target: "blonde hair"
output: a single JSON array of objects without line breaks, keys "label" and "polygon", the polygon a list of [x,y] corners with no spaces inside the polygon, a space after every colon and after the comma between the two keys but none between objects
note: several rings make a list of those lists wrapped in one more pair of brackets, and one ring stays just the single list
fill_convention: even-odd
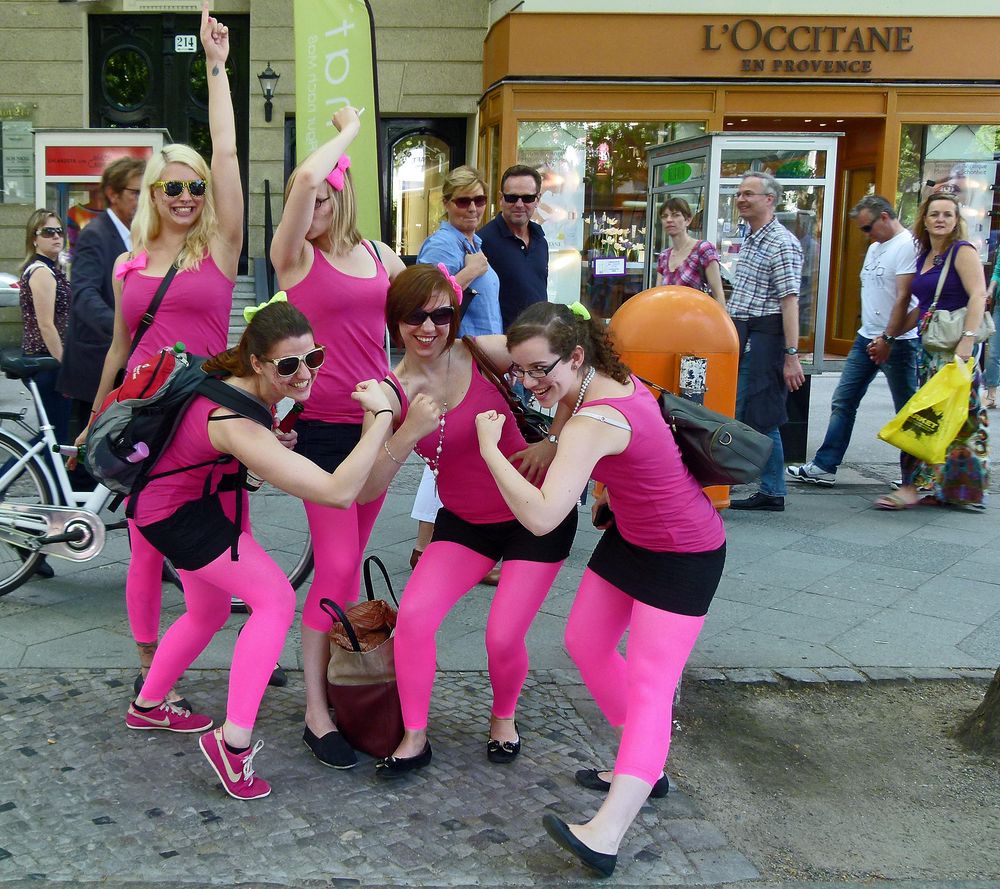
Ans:
[{"label": "blonde hair", "polygon": [[442,183],[442,196],[445,201],[451,200],[456,192],[470,190],[477,185],[483,188],[483,193],[487,194],[487,186],[482,174],[476,169],[467,165],[463,165],[456,168],[448,173]]},{"label": "blonde hair", "polygon": [[148,161],[143,177],[138,205],[131,229],[133,255],[137,255],[148,247],[160,234],[161,222],[152,200],[153,183],[162,179],[163,171],[167,165],[173,163],[185,165],[192,169],[198,178],[204,179],[207,184],[200,216],[188,232],[176,263],[179,270],[197,269],[202,259],[209,253],[211,237],[218,227],[209,167],[199,153],[186,144],[175,143],[165,146]]},{"label": "blonde hair", "polygon": [[57,213],[46,208],[38,208],[31,214],[26,225],[25,257],[20,269],[21,275],[34,258],[38,252],[34,244],[35,234],[38,229],[44,226],[46,220],[51,217],[56,219],[59,225],[64,226]]},{"label": "blonde hair", "polygon": [[961,213],[961,204],[955,195],[945,192],[938,192],[930,195],[922,202],[918,210],[913,229],[913,235],[920,248],[920,253],[928,253],[931,248],[930,237],[926,227],[926,217],[931,203],[942,199],[951,202],[955,209],[957,220],[956,226],[948,236],[944,245],[946,249],[959,240],[967,240],[968,235],[965,221]]},{"label": "blonde hair", "polygon": [[[317,197],[321,196],[324,186],[327,188],[332,206],[331,221],[328,231],[313,240],[318,241],[324,237],[328,238],[330,252],[337,256],[347,254],[357,245],[362,242],[362,237],[357,227],[357,201],[349,168],[345,173],[343,190],[338,191],[324,182],[317,192]],[[286,204],[299,168],[292,171],[286,184],[283,200]]]}]

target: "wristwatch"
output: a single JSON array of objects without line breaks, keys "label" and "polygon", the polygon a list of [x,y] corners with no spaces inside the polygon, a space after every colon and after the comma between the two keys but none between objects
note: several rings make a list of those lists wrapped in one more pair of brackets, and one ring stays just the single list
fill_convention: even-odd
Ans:
[{"label": "wristwatch", "polygon": [[795,355],[799,354],[799,350],[795,347],[788,347],[783,350],[786,355]]},{"label": "wristwatch", "polygon": [[962,338],[968,337],[972,337],[973,339],[976,335],[975,331],[964,330],[962,334]]},{"label": "wristwatch", "polygon": [[551,443],[556,444],[558,443],[558,436],[555,434],[550,434],[546,436],[546,440]]},{"label": "wristwatch", "polygon": [[891,336],[884,333],[881,335],[881,339],[887,344],[891,344],[898,338],[895,336]]}]

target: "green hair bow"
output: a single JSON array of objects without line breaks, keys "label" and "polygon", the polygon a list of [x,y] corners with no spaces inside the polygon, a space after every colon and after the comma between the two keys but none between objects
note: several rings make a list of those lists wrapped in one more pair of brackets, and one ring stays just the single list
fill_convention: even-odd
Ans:
[{"label": "green hair bow", "polygon": [[244,308],[243,313],[244,320],[249,323],[258,312],[267,306],[276,303],[283,302],[287,302],[287,297],[285,291],[279,291],[272,296],[267,302],[256,306],[248,306]]}]

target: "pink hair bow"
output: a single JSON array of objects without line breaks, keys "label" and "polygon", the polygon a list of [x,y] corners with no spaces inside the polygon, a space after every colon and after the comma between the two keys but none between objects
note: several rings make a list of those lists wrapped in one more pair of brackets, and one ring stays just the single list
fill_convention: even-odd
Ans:
[{"label": "pink hair bow", "polygon": [[455,278],[449,271],[444,264],[439,262],[437,265],[438,270],[442,273],[455,292],[457,305],[461,306],[463,298],[463,293],[462,289]]},{"label": "pink hair bow", "polygon": [[122,279],[131,271],[140,271],[146,269],[148,262],[148,256],[146,251],[142,251],[132,258],[120,264],[114,273],[115,279]]},{"label": "pink hair bow", "polygon": [[351,160],[348,154],[343,154],[338,160],[332,171],[326,176],[326,180],[334,190],[339,191],[343,190],[345,182],[345,175],[351,164]]}]

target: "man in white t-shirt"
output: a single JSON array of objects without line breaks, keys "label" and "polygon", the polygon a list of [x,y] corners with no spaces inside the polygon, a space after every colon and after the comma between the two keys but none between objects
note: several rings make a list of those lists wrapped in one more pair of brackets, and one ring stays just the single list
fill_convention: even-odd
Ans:
[{"label": "man in white t-shirt", "polygon": [[[851,219],[871,240],[861,273],[861,295],[862,321],[832,400],[831,414],[824,440],[812,461],[798,466],[788,466],[785,471],[793,480],[824,486],[832,486],[850,441],[858,408],[871,382],[880,369],[886,376],[897,413],[916,391],[918,342],[916,327],[896,336],[888,336],[885,332],[897,298],[903,298],[909,291],[915,270],[916,246],[911,233],[901,225],[891,204],[880,195],[865,195],[850,212]],[[916,297],[910,297],[911,308],[916,305]]]}]

